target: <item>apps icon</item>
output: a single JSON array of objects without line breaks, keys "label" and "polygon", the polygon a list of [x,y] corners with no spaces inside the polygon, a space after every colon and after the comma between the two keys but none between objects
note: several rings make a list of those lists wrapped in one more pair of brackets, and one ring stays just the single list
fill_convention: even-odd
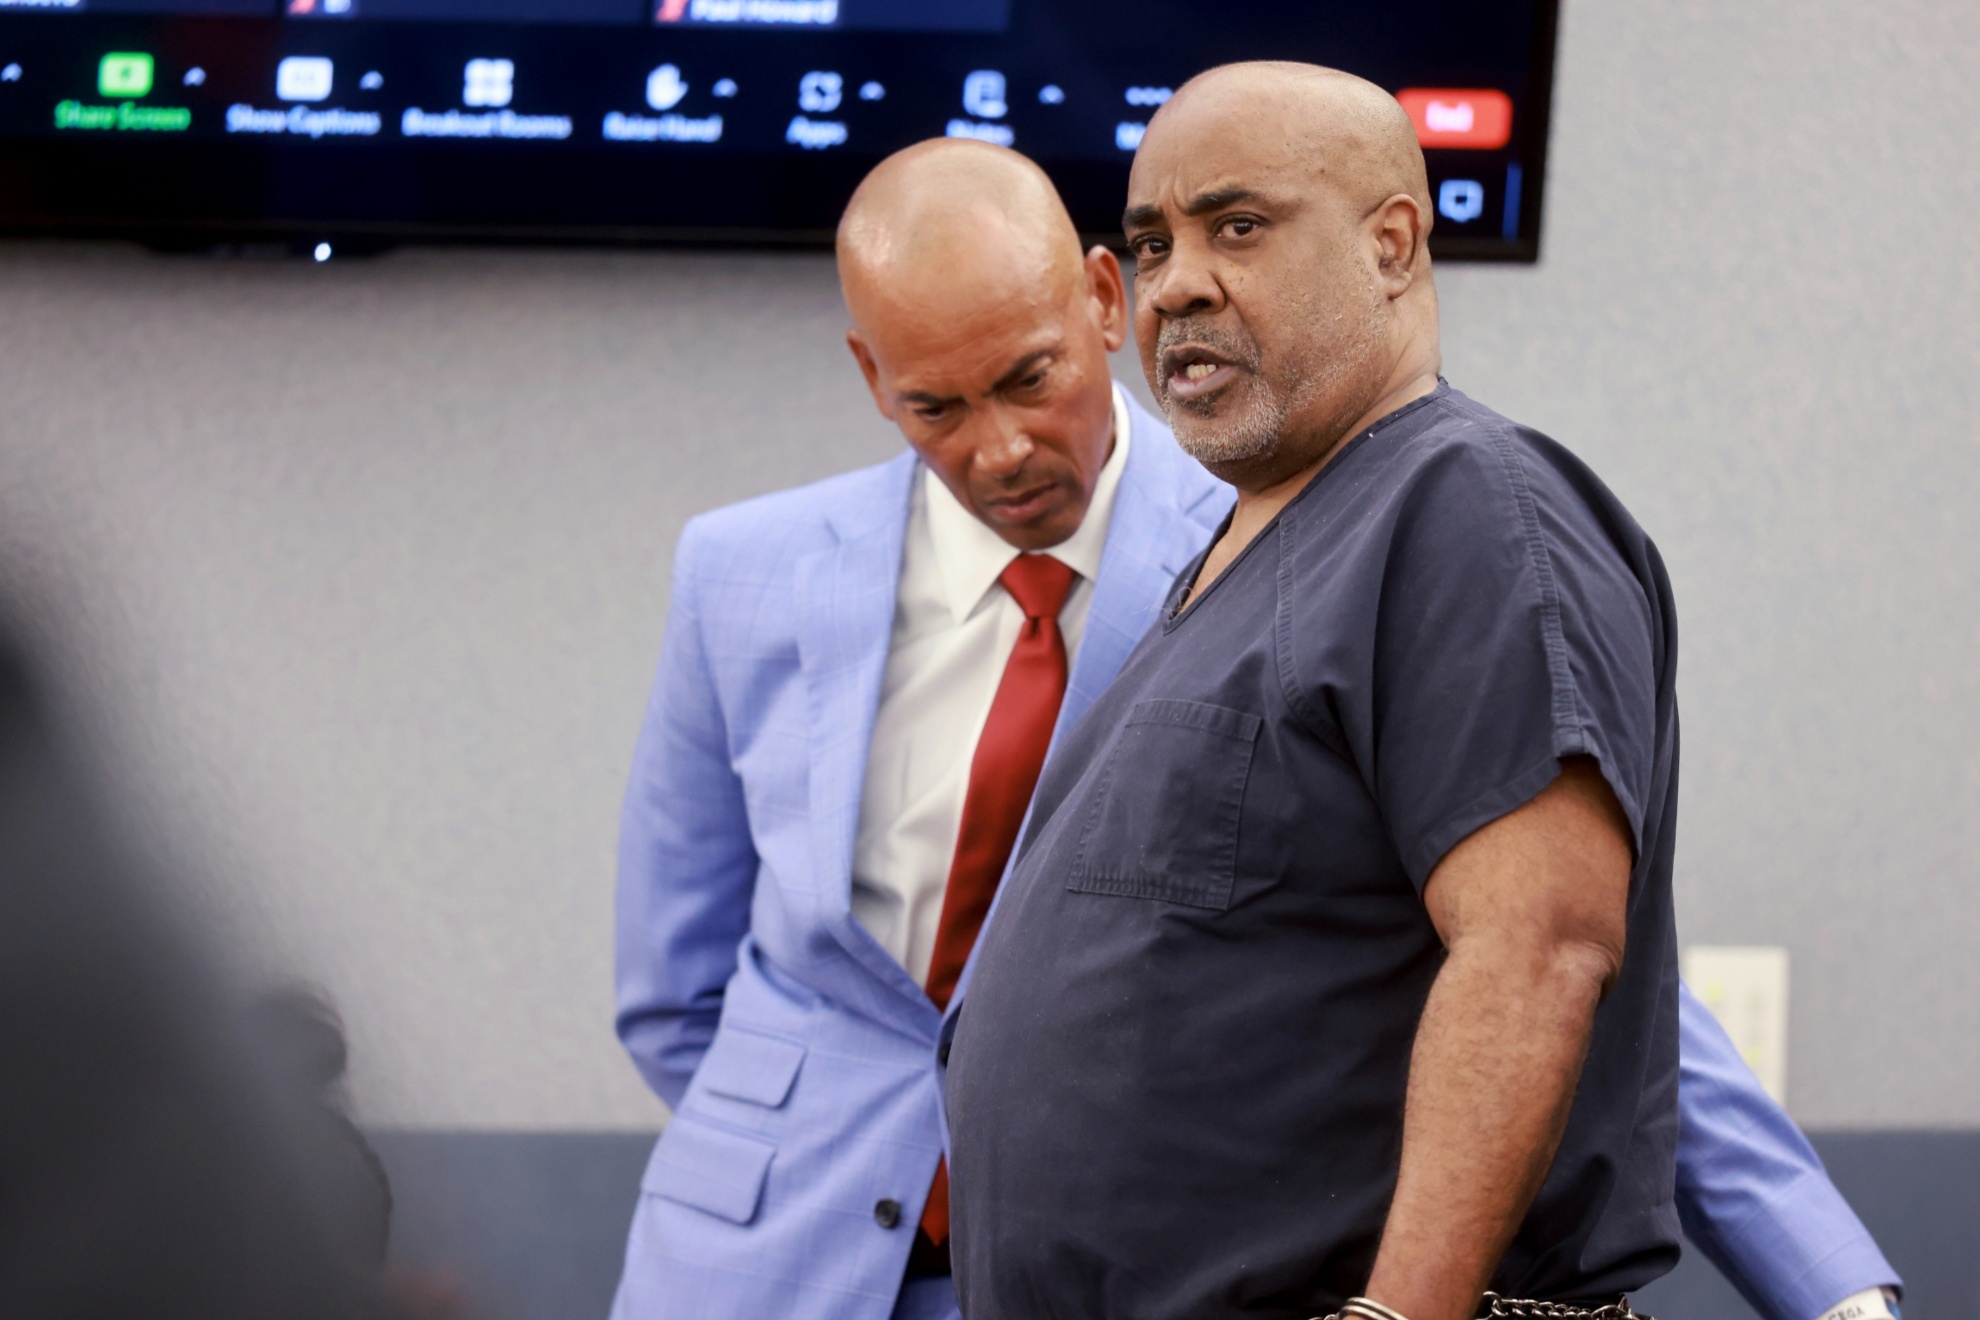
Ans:
[{"label": "apps icon", "polygon": [[474,59],[467,62],[464,73],[463,104],[469,106],[505,108],[511,102],[513,95],[514,63],[507,59]]},{"label": "apps icon", "polygon": [[843,79],[839,73],[827,71],[813,71],[805,74],[800,81],[798,101],[801,109],[808,113],[830,113],[839,107],[843,98]]},{"label": "apps icon", "polygon": [[646,85],[646,101],[652,109],[663,112],[673,109],[685,96],[690,87],[681,78],[680,70],[674,64],[666,63],[657,67],[649,74]]},{"label": "apps icon", "polygon": [[276,80],[276,96],[284,101],[314,102],[326,99],[331,93],[333,82],[333,60],[323,57],[291,56],[283,59],[278,64]]},{"label": "apps icon", "polygon": [[1438,196],[1438,213],[1457,223],[1465,223],[1478,218],[1484,211],[1485,189],[1479,181],[1467,179],[1446,179],[1440,186]]},{"label": "apps icon", "polygon": [[1001,118],[1007,113],[1006,92],[1006,79],[1002,73],[994,70],[980,70],[969,73],[964,80],[962,99],[965,110],[972,115],[982,118]]},{"label": "apps icon", "polygon": [[100,62],[98,84],[99,94],[105,97],[139,98],[148,95],[152,89],[154,77],[154,59],[149,53],[107,53]]}]

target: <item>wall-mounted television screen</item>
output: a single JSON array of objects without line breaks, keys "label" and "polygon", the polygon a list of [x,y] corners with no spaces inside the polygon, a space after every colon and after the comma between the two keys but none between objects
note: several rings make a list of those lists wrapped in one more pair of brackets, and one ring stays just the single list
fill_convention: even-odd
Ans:
[{"label": "wall-mounted television screen", "polygon": [[1304,59],[1352,70],[1395,92],[1414,118],[1429,161],[1439,256],[1533,260],[1538,249],[1557,0],[1423,0],[1399,6],[1316,0],[379,0],[0,0],[0,228],[13,233],[122,234],[165,245],[334,241],[825,242],[856,181],[883,155],[929,135],[963,135],[1016,146],[1049,169],[1085,233],[1117,235],[1130,159],[1149,118],[1180,82],[1215,63],[1264,57]]}]

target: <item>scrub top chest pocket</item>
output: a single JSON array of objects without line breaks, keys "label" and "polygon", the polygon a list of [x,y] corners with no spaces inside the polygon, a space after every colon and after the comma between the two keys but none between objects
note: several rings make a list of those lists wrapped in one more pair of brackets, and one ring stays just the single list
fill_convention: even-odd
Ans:
[{"label": "scrub top chest pocket", "polygon": [[1229,907],[1235,880],[1240,820],[1255,744],[1263,722],[1258,716],[1214,705],[1180,700],[1145,700],[1133,706],[1095,786],[1067,887],[1072,891],[1162,901],[1221,911]]}]

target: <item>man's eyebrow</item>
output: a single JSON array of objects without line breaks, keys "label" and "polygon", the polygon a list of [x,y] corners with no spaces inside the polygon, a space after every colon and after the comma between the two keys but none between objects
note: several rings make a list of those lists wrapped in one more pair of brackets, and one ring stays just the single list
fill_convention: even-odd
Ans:
[{"label": "man's eyebrow", "polygon": [[1254,202],[1263,200],[1261,193],[1248,188],[1235,187],[1227,189],[1199,194],[1184,207],[1184,215],[1196,217],[1243,202]]},{"label": "man's eyebrow", "polygon": [[941,407],[956,402],[956,396],[942,396],[928,391],[913,390],[898,392],[896,397],[899,402],[913,406],[924,406]]},{"label": "man's eyebrow", "polygon": [[[1250,188],[1234,187],[1200,194],[1188,201],[1183,210],[1183,215],[1196,217],[1240,203],[1265,200],[1262,194]],[[1124,213],[1122,226],[1125,231],[1156,224],[1162,217],[1162,209],[1154,204],[1144,204],[1131,207]]]},{"label": "man's eyebrow", "polygon": [[992,392],[1000,391],[1021,380],[1045,360],[1055,356],[1060,352],[1062,345],[1054,344],[1047,347],[1036,350],[1019,359],[1010,369],[1003,374],[992,387]]}]

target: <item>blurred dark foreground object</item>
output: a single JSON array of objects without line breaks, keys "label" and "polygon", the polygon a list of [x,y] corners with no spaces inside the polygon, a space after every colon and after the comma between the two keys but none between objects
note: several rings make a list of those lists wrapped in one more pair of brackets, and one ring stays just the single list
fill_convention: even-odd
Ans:
[{"label": "blurred dark foreground object", "polygon": [[468,1320],[465,1280],[453,1269],[411,1270],[391,1264],[387,1259],[394,1200],[383,1160],[349,1115],[343,1088],[349,1053],[341,1017],[323,991],[293,983],[265,993],[255,1000],[250,1012],[251,1042],[276,1082],[293,1099],[311,1168],[317,1172],[318,1192],[334,1247],[346,1259],[373,1273],[398,1316],[406,1320]]},{"label": "blurred dark foreground object", "polygon": [[389,1193],[365,1171],[349,1139],[369,1153],[355,1129],[329,1121],[280,1049],[268,1050],[159,899],[161,890],[69,751],[13,632],[0,621],[0,1315],[12,1320],[351,1320],[404,1315],[376,1292]]},{"label": "blurred dark foreground object", "polygon": [[385,1269],[392,1208],[391,1186],[381,1159],[346,1112],[342,1090],[348,1055],[342,1020],[323,993],[304,985],[289,985],[257,997],[250,1011],[251,1037],[259,1057],[289,1098],[300,1121],[298,1136],[306,1145],[311,1167],[319,1171],[333,1244],[347,1260],[377,1272]]}]

